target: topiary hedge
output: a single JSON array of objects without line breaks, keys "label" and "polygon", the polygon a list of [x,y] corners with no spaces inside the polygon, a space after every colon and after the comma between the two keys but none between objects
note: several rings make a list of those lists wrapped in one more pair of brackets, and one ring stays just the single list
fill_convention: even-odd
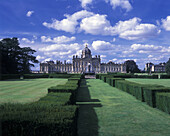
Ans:
[{"label": "topiary hedge", "polygon": [[76,126],[77,114],[77,106],[73,105],[68,105],[68,104],[70,100],[70,93],[49,93],[49,94],[38,101],[30,104],[6,104],[0,105],[0,116],[1,124],[2,136],[20,136],[18,135],[27,136],[48,136],[46,135],[54,136],[58,135],[63,136],[76,136],[77,128],[76,130],[77,124]]},{"label": "topiary hedge", "polygon": [[156,93],[161,92],[170,92],[170,88],[168,88],[161,86],[156,86],[158,87],[154,86],[150,86],[152,87],[147,87],[143,89],[144,99],[145,102],[149,105],[153,107],[156,107]]},{"label": "topiary hedge", "polygon": [[66,92],[71,93],[71,99],[70,100],[72,104],[75,104],[76,100],[77,91],[79,86],[80,86],[80,79],[82,78],[69,78],[67,82],[63,85],[51,86],[53,87],[48,88],[48,93],[55,92]]},{"label": "topiary hedge", "polygon": [[[115,80],[115,87],[130,94],[134,96],[138,99],[144,102],[145,101],[150,105],[152,105],[148,103],[150,103],[149,99],[152,99],[148,96],[147,98],[147,95],[151,92],[146,92],[147,89],[152,88],[160,88],[160,87],[164,88],[164,87],[159,85],[143,84],[139,84],[137,83],[124,80]],[[144,92],[145,90],[145,94]]]},{"label": "topiary hedge", "polygon": [[160,75],[160,79],[170,79],[170,75]]},{"label": "topiary hedge", "polygon": [[156,108],[157,108],[169,114],[170,114],[170,93],[156,93]]},{"label": "topiary hedge", "polygon": [[23,77],[25,79],[29,79],[42,78],[48,78],[49,76],[49,74],[24,74]]},{"label": "topiary hedge", "polygon": [[1,74],[0,76],[0,80],[14,79],[20,79],[20,74]]}]

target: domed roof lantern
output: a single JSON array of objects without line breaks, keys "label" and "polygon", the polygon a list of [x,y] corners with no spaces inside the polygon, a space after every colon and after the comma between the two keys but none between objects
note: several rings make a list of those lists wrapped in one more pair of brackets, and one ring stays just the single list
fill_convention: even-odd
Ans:
[{"label": "domed roof lantern", "polygon": [[91,56],[91,51],[88,47],[86,43],[84,50],[83,48],[82,53],[82,58],[90,58]]},{"label": "domed roof lantern", "polygon": [[88,47],[86,43],[84,50],[83,48],[82,53],[92,54],[91,53],[91,51]]}]

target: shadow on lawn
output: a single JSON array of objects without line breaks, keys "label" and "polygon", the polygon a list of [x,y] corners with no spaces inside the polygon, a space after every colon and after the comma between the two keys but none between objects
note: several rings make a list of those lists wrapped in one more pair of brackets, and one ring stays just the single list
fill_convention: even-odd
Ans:
[{"label": "shadow on lawn", "polygon": [[96,107],[102,107],[99,100],[97,99],[91,99],[90,94],[88,87],[91,87],[87,85],[87,79],[86,81],[85,79],[81,81],[81,83],[80,87],[78,91],[77,98],[77,105],[79,105],[78,119],[77,126],[78,132],[78,136],[98,136],[98,128],[99,128],[98,124],[98,120],[97,115],[94,109]]}]

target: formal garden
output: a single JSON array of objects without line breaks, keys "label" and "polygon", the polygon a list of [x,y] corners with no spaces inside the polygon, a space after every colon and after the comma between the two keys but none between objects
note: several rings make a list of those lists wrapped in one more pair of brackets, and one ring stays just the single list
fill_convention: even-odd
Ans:
[{"label": "formal garden", "polygon": [[127,136],[136,135],[156,135],[169,136],[170,132],[170,82],[169,75],[162,75],[159,80],[157,75],[141,75],[116,73],[100,74],[96,74],[96,79],[84,79],[85,76],[80,74],[65,74],[18,74],[2,75],[0,83],[0,119],[1,123],[0,131],[2,136],[6,136],[10,135],[15,136],[28,136],[26,135],[35,136],[43,135],[45,136],[49,135],[54,136],[98,136],[121,135],[129,135]]}]

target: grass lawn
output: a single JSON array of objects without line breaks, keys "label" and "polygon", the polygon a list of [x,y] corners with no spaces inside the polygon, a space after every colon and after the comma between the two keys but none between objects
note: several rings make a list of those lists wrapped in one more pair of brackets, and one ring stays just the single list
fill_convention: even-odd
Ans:
[{"label": "grass lawn", "polygon": [[141,102],[134,97],[127,93],[112,87],[102,81],[98,79],[88,79],[83,81],[79,90],[77,100],[77,104],[80,105],[78,121],[78,132],[79,136],[169,136],[170,132],[170,115],[159,110],[148,106],[147,104]]},{"label": "grass lawn", "polygon": [[39,98],[44,96],[48,93],[47,88],[54,86],[58,84],[63,84],[68,80],[66,79],[26,79],[22,80],[12,80],[0,81],[0,104],[3,103],[28,103],[33,102],[39,100]]},{"label": "grass lawn", "polygon": [[153,84],[162,85],[168,87],[170,87],[170,79],[143,79],[131,78],[129,79],[125,79],[132,82],[134,82],[144,84]]}]

